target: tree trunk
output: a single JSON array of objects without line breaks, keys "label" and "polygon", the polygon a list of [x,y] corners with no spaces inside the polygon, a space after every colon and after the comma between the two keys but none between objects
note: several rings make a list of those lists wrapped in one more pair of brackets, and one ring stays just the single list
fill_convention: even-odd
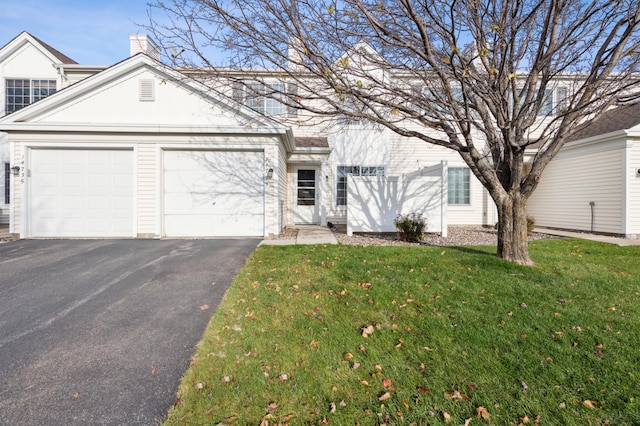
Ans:
[{"label": "tree trunk", "polygon": [[498,221],[498,229],[497,256],[502,259],[525,265],[534,265],[529,254],[528,241],[526,203],[526,199],[519,194],[507,196],[497,203],[499,223]]}]

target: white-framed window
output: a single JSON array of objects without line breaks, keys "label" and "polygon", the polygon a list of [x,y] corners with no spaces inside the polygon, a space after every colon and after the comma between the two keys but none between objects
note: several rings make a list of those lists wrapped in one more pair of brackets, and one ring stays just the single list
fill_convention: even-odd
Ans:
[{"label": "white-framed window", "polygon": [[297,95],[298,87],[296,83],[270,83],[268,84],[260,82],[236,82],[233,84],[232,95],[233,99],[244,104],[250,108],[263,114],[272,116],[279,115],[297,116],[297,108],[289,107],[283,102],[285,93],[291,95]]},{"label": "white-framed window", "polygon": [[336,193],[336,206],[347,206],[347,177],[350,173],[354,176],[385,176],[385,170],[384,166],[337,166]]},{"label": "white-framed window", "polygon": [[448,170],[448,204],[453,205],[470,205],[470,169],[463,167],[450,167]]},{"label": "white-framed window", "polygon": [[56,91],[56,80],[32,79],[34,80],[24,79],[5,79],[5,110],[7,114],[18,110],[50,95]]},{"label": "white-framed window", "polygon": [[549,117],[561,114],[568,105],[568,94],[567,87],[563,86],[559,86],[554,89],[545,89],[544,94],[544,98],[541,107],[537,113],[538,117]]},{"label": "white-framed window", "polygon": [[10,164],[8,163],[4,163],[4,204],[10,204],[10,181],[11,175]]}]

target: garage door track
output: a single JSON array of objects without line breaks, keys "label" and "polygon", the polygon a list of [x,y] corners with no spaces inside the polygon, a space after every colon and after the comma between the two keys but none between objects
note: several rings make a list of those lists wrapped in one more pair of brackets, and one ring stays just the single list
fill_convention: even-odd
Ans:
[{"label": "garage door track", "polygon": [[177,387],[209,319],[231,281],[259,241],[255,240],[27,240],[0,244],[0,424],[5,425],[143,425],[158,424],[175,401]]}]

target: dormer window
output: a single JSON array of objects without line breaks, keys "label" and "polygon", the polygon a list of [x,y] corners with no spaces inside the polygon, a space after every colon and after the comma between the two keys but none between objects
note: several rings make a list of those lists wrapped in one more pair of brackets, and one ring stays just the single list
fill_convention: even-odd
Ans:
[{"label": "dormer window", "polygon": [[5,112],[10,113],[18,110],[48,96],[52,94],[56,91],[56,80],[24,79],[7,79],[5,82]]}]

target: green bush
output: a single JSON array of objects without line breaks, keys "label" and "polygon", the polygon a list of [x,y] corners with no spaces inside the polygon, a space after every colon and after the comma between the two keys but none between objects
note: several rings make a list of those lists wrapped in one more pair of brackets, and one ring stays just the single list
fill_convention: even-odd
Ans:
[{"label": "green bush", "polygon": [[415,213],[404,215],[398,215],[394,221],[394,223],[397,229],[400,240],[410,242],[420,242],[427,227],[427,220],[423,216]]}]

